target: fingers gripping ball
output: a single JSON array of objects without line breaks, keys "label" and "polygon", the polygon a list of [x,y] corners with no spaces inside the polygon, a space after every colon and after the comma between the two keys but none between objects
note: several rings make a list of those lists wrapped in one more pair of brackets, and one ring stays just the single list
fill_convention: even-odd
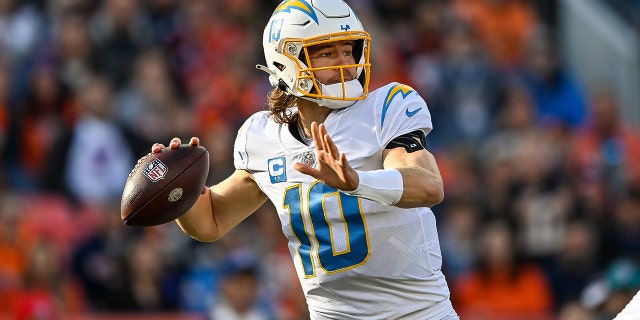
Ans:
[{"label": "fingers gripping ball", "polygon": [[209,152],[201,146],[184,144],[175,149],[165,148],[160,153],[150,153],[139,160],[129,175],[121,199],[121,218],[127,226],[154,226],[169,222],[179,217],[194,205],[201,193],[207,179],[209,168]]}]

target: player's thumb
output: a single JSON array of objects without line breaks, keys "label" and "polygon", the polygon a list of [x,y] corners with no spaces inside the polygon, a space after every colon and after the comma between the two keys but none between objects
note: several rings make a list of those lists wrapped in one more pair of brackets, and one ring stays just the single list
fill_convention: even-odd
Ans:
[{"label": "player's thumb", "polygon": [[316,172],[317,170],[312,167],[302,163],[298,162],[295,162],[293,166],[295,170],[296,170],[304,174],[309,175],[314,177],[316,176]]}]

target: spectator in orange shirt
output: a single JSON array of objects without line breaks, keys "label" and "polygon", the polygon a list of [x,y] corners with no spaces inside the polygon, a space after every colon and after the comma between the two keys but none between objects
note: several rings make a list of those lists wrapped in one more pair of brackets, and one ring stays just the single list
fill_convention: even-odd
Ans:
[{"label": "spectator in orange shirt", "polygon": [[54,247],[47,239],[41,239],[29,252],[28,262],[24,275],[24,286],[15,296],[11,305],[11,314],[15,320],[46,319],[51,320],[64,319],[63,315],[75,314],[85,309],[82,293],[76,283],[68,275],[64,269],[64,257],[60,254],[59,249]]},{"label": "spectator in orange shirt", "polygon": [[615,93],[609,88],[601,87],[592,91],[590,101],[590,118],[586,125],[576,133],[572,141],[569,156],[569,170],[577,184],[581,186],[580,191],[583,198],[590,200],[590,205],[597,209],[603,210],[612,201],[621,200],[628,192],[630,186],[640,186],[640,134],[625,123],[620,113],[619,106]]},{"label": "spectator in orange shirt", "polygon": [[60,79],[58,73],[58,68],[53,62],[43,59],[34,65],[28,76],[25,92],[25,96],[21,101],[15,113],[15,127],[9,140],[18,142],[11,145],[17,165],[14,170],[12,183],[23,188],[39,188],[49,160],[47,157],[55,141],[72,125],[74,110],[74,100],[68,88]]},{"label": "spectator in orange shirt", "polygon": [[453,5],[454,11],[471,24],[476,31],[483,46],[493,58],[499,67],[510,69],[521,65],[525,46],[538,22],[538,18],[534,9],[527,1],[515,0],[456,0]]},{"label": "spectator in orange shirt", "polygon": [[540,268],[535,265],[525,263],[517,254],[512,231],[504,221],[490,222],[481,232],[478,252],[479,256],[476,267],[470,270],[460,278],[457,282],[452,295],[455,299],[454,304],[462,319],[472,320],[481,319],[548,319],[550,315],[552,298],[548,282]]},{"label": "spectator in orange shirt", "polygon": [[5,192],[0,195],[0,316],[10,312],[12,302],[23,287],[23,276],[27,272],[29,255],[33,248],[38,236],[36,230],[31,226],[24,223],[23,206],[24,200],[17,194],[10,192]]}]

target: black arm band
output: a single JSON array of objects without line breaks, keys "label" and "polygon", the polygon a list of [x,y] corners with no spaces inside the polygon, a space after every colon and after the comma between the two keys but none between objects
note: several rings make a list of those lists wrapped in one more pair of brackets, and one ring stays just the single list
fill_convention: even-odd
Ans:
[{"label": "black arm band", "polygon": [[426,137],[423,131],[419,130],[415,130],[415,131],[399,136],[390,141],[384,149],[391,149],[395,148],[402,147],[409,153],[410,153],[424,149],[426,149]]}]

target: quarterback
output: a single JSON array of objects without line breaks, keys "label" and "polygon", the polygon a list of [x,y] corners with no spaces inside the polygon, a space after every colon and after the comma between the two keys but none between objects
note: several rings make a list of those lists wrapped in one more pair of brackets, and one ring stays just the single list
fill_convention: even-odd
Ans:
[{"label": "quarterback", "polygon": [[[442,180],[434,156],[426,149],[425,138],[432,128],[430,113],[425,102],[415,90],[405,84],[393,83],[369,92],[371,38],[349,6],[341,0],[289,0],[281,3],[275,10],[264,30],[263,43],[266,64],[256,66],[266,72],[273,89],[268,98],[269,110],[253,114],[239,130],[234,147],[235,172],[225,180],[204,190],[196,204],[176,221],[185,233],[200,241],[216,241],[269,200],[275,206],[313,319],[459,319],[450,302],[448,285],[441,270],[441,255],[434,215],[430,208],[443,200]],[[182,142],[175,137],[168,146],[175,148]],[[151,150],[158,152],[165,146],[156,143]],[[189,143],[199,144],[195,136]]]}]

